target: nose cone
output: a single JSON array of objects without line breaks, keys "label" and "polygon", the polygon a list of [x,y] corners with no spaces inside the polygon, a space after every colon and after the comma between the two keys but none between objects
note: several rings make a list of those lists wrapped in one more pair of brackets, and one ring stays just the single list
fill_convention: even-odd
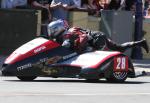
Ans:
[{"label": "nose cone", "polygon": [[0,72],[0,76],[13,76],[13,72],[10,68],[6,66],[5,68],[4,66]]}]

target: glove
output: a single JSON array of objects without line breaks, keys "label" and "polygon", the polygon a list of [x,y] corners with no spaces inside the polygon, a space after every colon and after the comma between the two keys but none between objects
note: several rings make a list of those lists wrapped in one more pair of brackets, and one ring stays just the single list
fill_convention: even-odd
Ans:
[{"label": "glove", "polygon": [[71,44],[69,39],[65,40],[62,44],[62,46],[69,48],[70,48]]}]

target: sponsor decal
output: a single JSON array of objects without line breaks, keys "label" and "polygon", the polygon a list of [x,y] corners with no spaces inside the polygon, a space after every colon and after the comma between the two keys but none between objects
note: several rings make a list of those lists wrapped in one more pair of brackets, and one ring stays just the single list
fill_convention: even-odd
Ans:
[{"label": "sponsor decal", "polygon": [[27,64],[26,64],[22,66],[17,67],[17,71],[20,71],[26,69],[33,66],[31,65],[33,64],[29,63]]},{"label": "sponsor decal", "polygon": [[75,53],[70,54],[62,57],[64,58],[62,59],[68,59],[69,58],[77,55],[76,51]]},{"label": "sponsor decal", "polygon": [[41,63],[42,61],[42,63],[47,61],[48,59],[48,57],[44,58],[43,58],[39,60]]},{"label": "sponsor decal", "polygon": [[128,57],[122,56],[118,57],[115,57],[114,60],[114,70],[115,72],[119,72],[128,71]]},{"label": "sponsor decal", "polygon": [[42,46],[34,50],[34,53],[37,53],[47,48],[44,46]]},{"label": "sponsor decal", "polygon": [[60,56],[54,56],[54,57],[47,59],[46,64],[53,64],[58,62],[56,61],[58,61],[63,58]]}]

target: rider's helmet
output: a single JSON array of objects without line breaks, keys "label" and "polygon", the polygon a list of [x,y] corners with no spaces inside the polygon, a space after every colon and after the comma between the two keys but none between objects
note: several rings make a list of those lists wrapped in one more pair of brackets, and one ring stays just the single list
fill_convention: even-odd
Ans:
[{"label": "rider's helmet", "polygon": [[48,26],[48,35],[49,37],[57,39],[57,38],[65,33],[65,30],[66,32],[69,28],[68,22],[64,20],[58,19],[60,20],[52,21]]}]

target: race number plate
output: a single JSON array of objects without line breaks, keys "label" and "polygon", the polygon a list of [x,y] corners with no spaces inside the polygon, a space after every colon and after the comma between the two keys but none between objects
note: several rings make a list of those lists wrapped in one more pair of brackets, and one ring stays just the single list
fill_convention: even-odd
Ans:
[{"label": "race number plate", "polygon": [[114,70],[115,72],[119,72],[128,71],[128,57],[122,56],[118,56],[120,57],[115,57],[114,60]]}]

